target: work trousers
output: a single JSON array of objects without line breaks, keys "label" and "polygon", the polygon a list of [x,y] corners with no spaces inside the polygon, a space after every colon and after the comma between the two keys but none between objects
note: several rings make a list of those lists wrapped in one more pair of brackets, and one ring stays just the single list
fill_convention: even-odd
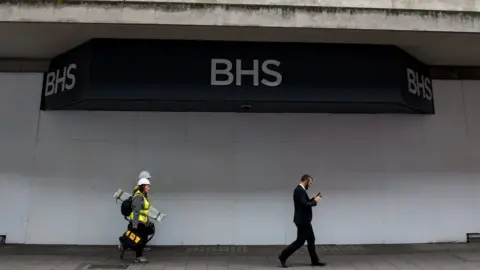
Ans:
[{"label": "work trousers", "polygon": [[147,242],[148,234],[148,227],[143,223],[138,223],[137,229],[135,231],[134,229],[136,235],[138,236],[142,239],[137,245],[135,249],[137,258],[143,256],[143,250]]}]

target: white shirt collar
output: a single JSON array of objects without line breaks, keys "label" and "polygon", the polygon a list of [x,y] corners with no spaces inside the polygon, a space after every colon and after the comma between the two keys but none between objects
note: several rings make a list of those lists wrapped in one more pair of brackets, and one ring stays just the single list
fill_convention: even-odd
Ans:
[{"label": "white shirt collar", "polygon": [[299,185],[305,190],[306,190],[306,189],[304,185],[300,183]]}]

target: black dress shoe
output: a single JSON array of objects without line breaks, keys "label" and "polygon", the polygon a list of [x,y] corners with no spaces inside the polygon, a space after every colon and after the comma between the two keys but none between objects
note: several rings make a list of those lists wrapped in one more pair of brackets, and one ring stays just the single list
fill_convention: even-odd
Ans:
[{"label": "black dress shoe", "polygon": [[286,260],[281,258],[280,255],[278,258],[280,262],[282,267],[285,268],[289,267],[286,265]]},{"label": "black dress shoe", "polygon": [[310,265],[315,266],[320,266],[322,267],[327,265],[327,263],[319,260],[318,261],[312,262],[312,264]]}]

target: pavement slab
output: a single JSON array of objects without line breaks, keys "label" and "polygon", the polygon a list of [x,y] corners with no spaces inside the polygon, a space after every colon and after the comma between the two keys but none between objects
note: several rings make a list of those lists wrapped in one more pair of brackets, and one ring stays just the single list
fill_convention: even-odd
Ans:
[{"label": "pavement slab", "polygon": [[[134,252],[127,252],[124,260],[120,259],[118,251],[115,247],[109,246],[95,247],[73,246],[41,246],[19,245],[0,245],[0,270],[151,270],[280,270],[277,256],[283,247],[153,247],[151,251],[144,254],[151,261],[146,264],[133,264]],[[480,270],[480,244],[430,244],[430,245],[340,246],[319,246],[318,250],[322,258],[328,262],[328,266],[319,269],[353,270]],[[306,249],[301,249],[287,261],[291,270],[312,270],[320,267],[309,266]]]}]

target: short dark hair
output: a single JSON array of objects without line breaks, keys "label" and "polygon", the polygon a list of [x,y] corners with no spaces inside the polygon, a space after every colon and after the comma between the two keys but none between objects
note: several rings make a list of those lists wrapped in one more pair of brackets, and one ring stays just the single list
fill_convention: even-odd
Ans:
[{"label": "short dark hair", "polygon": [[301,177],[301,181],[304,182],[310,179],[314,180],[313,179],[313,177],[307,174],[305,174]]}]

